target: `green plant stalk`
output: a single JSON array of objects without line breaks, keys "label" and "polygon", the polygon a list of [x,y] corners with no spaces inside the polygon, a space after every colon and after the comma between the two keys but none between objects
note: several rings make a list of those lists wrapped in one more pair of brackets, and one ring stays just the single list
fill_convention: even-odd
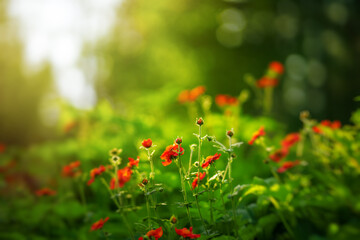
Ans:
[{"label": "green plant stalk", "polygon": [[151,228],[151,216],[150,207],[148,193],[146,185],[145,188],[145,192],[144,196],[145,194],[146,204],[148,216],[148,226],[150,230]]},{"label": "green plant stalk", "polygon": [[135,240],[133,232],[127,221],[127,220],[123,211],[123,203],[121,194],[120,189],[121,188],[117,187],[116,186],[118,183],[118,176],[117,171],[118,173],[118,167],[116,163],[115,165],[115,178],[116,182],[115,182],[115,188],[117,189],[117,193],[120,209],[119,207],[120,214],[122,217],[123,221],[128,229],[129,233],[130,233],[131,237],[132,240]]},{"label": "green plant stalk", "polygon": [[[212,225],[214,222],[213,210],[212,195],[212,189],[210,189],[210,183],[208,186],[208,199],[210,207],[210,224]],[[206,175],[207,173],[207,180],[209,183],[209,175],[207,171]],[[200,182],[200,178],[198,178],[199,183]]]},{"label": "green plant stalk", "polygon": [[[149,149],[147,149],[148,157],[149,163],[150,161],[150,166],[151,170],[149,178],[150,178],[150,183],[153,188],[155,187],[155,173],[153,161],[152,157],[150,153]],[[155,201],[152,195],[150,195],[150,200],[152,203],[154,208],[155,216],[158,217],[157,208],[157,202],[155,198]]]},{"label": "green plant stalk", "polygon": [[264,112],[265,114],[269,114],[271,110],[272,106],[272,102],[273,96],[272,98],[273,92],[273,88],[271,87],[265,87],[264,92]]},{"label": "green plant stalk", "polygon": [[238,228],[236,218],[236,213],[235,204],[234,200],[235,200],[233,196],[234,191],[232,182],[231,173],[231,165],[233,160],[232,159],[231,153],[232,151],[232,144],[231,137],[229,137],[229,148],[230,150],[228,160],[228,172],[230,188],[231,199],[233,215],[233,219],[235,228],[235,233],[236,239],[239,239],[238,232]]},{"label": "green plant stalk", "polygon": [[81,201],[83,205],[85,208],[86,211],[87,209],[87,205],[84,191],[83,184],[82,186],[81,182],[78,182],[77,184],[79,189]]},{"label": "green plant stalk", "polygon": [[191,151],[190,152],[189,164],[188,173],[187,175],[190,177],[190,173],[192,165],[192,160],[193,152],[193,148],[190,148]]},{"label": "green plant stalk", "polygon": [[[199,124],[198,146],[198,176],[198,183],[199,181],[200,172],[201,154],[201,127]],[[204,229],[209,233],[209,232],[206,225],[201,213],[201,212],[198,199],[199,186],[197,186],[196,189],[195,198],[196,200],[196,204],[200,218],[203,224]]]},{"label": "green plant stalk", "polygon": [[182,171],[183,169],[180,156],[181,154],[180,148],[181,150],[180,144],[178,144],[178,163],[179,173],[181,181],[182,193],[183,193],[184,201],[186,206],[188,218],[191,226],[192,226],[192,221],[189,208],[189,203],[187,199],[187,194],[185,186],[184,179]]},{"label": "green plant stalk", "polygon": [[278,202],[272,197],[269,197],[270,202],[271,201],[275,208],[277,213],[281,220],[284,226],[288,232],[292,237],[293,238],[295,238],[295,236],[292,230],[291,229],[290,225],[288,224],[286,220],[282,214],[279,210],[280,209],[279,206]]}]

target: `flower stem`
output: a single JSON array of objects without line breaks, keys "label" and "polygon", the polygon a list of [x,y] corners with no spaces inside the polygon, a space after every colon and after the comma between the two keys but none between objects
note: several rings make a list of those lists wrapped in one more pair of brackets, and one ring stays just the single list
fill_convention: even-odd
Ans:
[{"label": "flower stem", "polygon": [[[149,178],[150,178],[150,183],[152,188],[156,187],[155,186],[155,174],[153,161],[152,156],[149,149],[147,149],[148,157],[149,163],[150,161],[150,166],[151,170]],[[155,216],[158,217],[157,209],[157,205],[156,196],[154,201],[154,198],[151,194],[150,196],[150,200],[154,208]]]},{"label": "flower stem", "polygon": [[239,239],[238,232],[238,228],[236,218],[236,208],[233,194],[234,192],[231,175],[231,168],[232,162],[233,160],[231,155],[232,151],[233,151],[231,145],[232,147],[232,139],[233,138],[229,137],[229,148],[230,150],[228,160],[228,172],[230,189],[231,199],[233,215],[233,220],[235,228],[235,233],[236,239]]},{"label": "flower stem", "polygon": [[178,161],[179,175],[180,175],[182,191],[184,199],[184,202],[186,206],[188,218],[191,226],[192,226],[192,221],[189,208],[189,203],[187,199],[187,194],[184,181],[183,173],[182,171],[183,169],[180,156],[181,156],[181,148],[179,143],[178,145]]},{"label": "flower stem", "polygon": [[144,193],[146,200],[146,204],[148,216],[148,226],[150,230],[151,228],[151,216],[150,207],[148,193],[146,185],[145,188],[145,193]]},{"label": "flower stem", "polygon": [[266,87],[264,90],[264,112],[265,114],[269,114],[271,110],[272,106],[272,102],[273,88],[271,87]]}]

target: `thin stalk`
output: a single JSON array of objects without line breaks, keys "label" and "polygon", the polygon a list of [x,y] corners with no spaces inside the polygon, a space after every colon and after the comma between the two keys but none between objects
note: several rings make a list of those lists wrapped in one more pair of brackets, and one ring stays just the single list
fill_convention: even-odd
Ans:
[{"label": "thin stalk", "polygon": [[86,211],[87,209],[87,205],[84,191],[83,184],[82,186],[81,182],[78,182],[77,184],[79,189],[81,201],[83,205],[85,208]]},{"label": "thin stalk", "polygon": [[238,232],[238,228],[236,218],[236,212],[234,199],[233,194],[234,191],[232,182],[231,173],[231,165],[233,160],[231,155],[232,149],[232,139],[233,138],[229,137],[229,148],[230,150],[228,160],[228,172],[230,188],[231,199],[233,215],[233,219],[235,227],[235,233],[236,239],[239,239]]},{"label": "thin stalk", "polygon": [[[199,182],[200,176],[200,170],[201,164],[200,166],[201,160],[201,125],[199,125],[198,145],[198,179]],[[208,230],[204,220],[202,216],[201,211],[199,206],[198,195],[199,189],[199,185],[197,188],[196,186],[196,191],[195,196],[196,200],[196,204],[200,218],[203,224],[204,228],[208,233],[209,235],[209,230]]]},{"label": "thin stalk", "polygon": [[284,226],[288,232],[291,236],[293,238],[295,238],[295,236],[290,226],[282,214],[279,210],[279,208],[280,208],[278,203],[275,198],[271,197],[269,197],[270,202],[271,201],[275,208],[277,213],[281,220]]},{"label": "thin stalk", "polygon": [[182,170],[183,169],[181,161],[181,156],[180,158],[181,153],[180,148],[181,150],[180,144],[178,144],[178,163],[179,173],[181,181],[182,193],[183,193],[184,201],[186,206],[188,218],[191,226],[192,226],[192,221],[189,208],[189,203],[187,199],[187,194],[185,186],[184,179],[183,175]]},{"label": "thin stalk", "polygon": [[115,166],[115,178],[116,182],[115,183],[115,187],[117,190],[117,194],[119,203],[119,207],[120,215],[121,215],[126,226],[127,227],[132,239],[135,240],[133,232],[130,226],[127,221],[127,220],[123,211],[123,203],[121,193],[119,186],[117,186],[119,181],[118,180],[118,176],[117,171],[118,173],[118,167],[116,163]]},{"label": "thin stalk", "polygon": [[148,226],[150,230],[151,228],[151,216],[150,207],[148,193],[146,185],[145,188],[145,192],[146,204],[148,216]]},{"label": "thin stalk", "polygon": [[[155,174],[153,160],[149,149],[147,149],[148,157],[149,163],[150,161],[150,166],[151,170],[149,178],[150,178],[150,183],[152,188],[156,187],[155,186]],[[154,201],[154,198],[151,194],[150,196],[150,201],[152,202],[156,218],[157,217],[158,217],[157,209],[157,205],[156,196]]]}]

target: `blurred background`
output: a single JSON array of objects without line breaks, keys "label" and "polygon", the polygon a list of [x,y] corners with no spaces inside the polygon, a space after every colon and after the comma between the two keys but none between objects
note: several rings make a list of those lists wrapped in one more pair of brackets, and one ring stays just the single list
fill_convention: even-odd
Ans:
[{"label": "blurred background", "polygon": [[[298,114],[302,110],[309,110],[314,118],[347,121],[357,106],[354,97],[360,94],[360,26],[360,1],[350,0],[324,1],[300,0],[259,0],[189,1],[105,0],[101,1],[93,0],[0,0],[0,142],[12,145],[24,145],[56,138],[56,131],[63,116],[63,106],[69,106],[74,111],[90,111],[100,102],[106,100],[119,114],[131,115],[134,111],[144,113],[161,111],[171,115],[175,110],[176,98],[180,91],[200,85],[206,86],[208,94],[212,96],[221,93],[237,96],[241,90],[248,87],[244,79],[247,73],[258,79],[262,77],[269,63],[275,60],[283,63],[286,70],[275,92],[275,102],[272,117],[286,123],[290,131],[299,128]],[[255,115],[260,113],[251,100],[244,104],[244,112]]]}]

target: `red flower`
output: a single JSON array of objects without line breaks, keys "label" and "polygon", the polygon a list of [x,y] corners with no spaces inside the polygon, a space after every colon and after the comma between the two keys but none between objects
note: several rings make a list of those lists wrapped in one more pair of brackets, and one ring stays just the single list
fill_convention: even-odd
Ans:
[{"label": "red flower", "polygon": [[284,67],[282,63],[275,61],[271,62],[269,65],[269,69],[277,73],[278,74],[282,74],[284,71]]},{"label": "red flower", "polygon": [[332,130],[333,129],[337,129],[341,127],[341,122],[337,120],[335,121],[333,121],[331,125]]},{"label": "red flower", "polygon": [[38,190],[34,193],[38,196],[52,196],[56,194],[57,193],[56,191],[49,188],[43,188]]},{"label": "red flower", "polygon": [[0,143],[0,153],[1,153],[5,152],[6,148],[6,145],[2,143]]},{"label": "red flower", "polygon": [[185,228],[181,229],[177,229],[175,226],[175,230],[178,235],[184,237],[184,238],[188,238],[193,239],[199,238],[202,236],[199,234],[193,234],[192,229],[194,228],[190,227],[189,229]]},{"label": "red flower", "polygon": [[252,145],[256,139],[260,137],[261,136],[265,136],[265,133],[263,125],[258,131],[254,133],[251,139],[248,143],[248,144]]},{"label": "red flower", "polygon": [[[162,162],[163,166],[167,166],[167,165],[171,164],[172,160],[179,156],[179,146],[178,144],[174,144],[172,145],[167,146],[165,150],[162,154],[160,158],[165,161]],[[180,148],[180,152],[182,156],[184,154],[184,150],[181,146]]]},{"label": "red flower", "polygon": [[273,161],[276,162],[278,162],[280,161],[288,155],[288,150],[287,148],[284,148],[280,149],[276,151],[268,157]]},{"label": "red flower", "polygon": [[216,96],[215,101],[218,106],[221,107],[226,106],[224,105],[234,106],[238,105],[238,99],[234,97],[228,95],[220,94]]},{"label": "red flower", "polygon": [[149,139],[143,140],[142,145],[142,146],[146,148],[150,148],[152,145],[152,141],[149,137]]},{"label": "red flower", "polygon": [[204,86],[199,86],[191,90],[185,90],[180,93],[178,97],[178,101],[181,103],[190,102],[194,102],[197,98],[203,94],[204,94],[205,90],[206,90]]},{"label": "red flower", "polygon": [[102,218],[98,221],[92,224],[90,231],[98,230],[103,228],[103,226],[109,219],[109,217],[107,217],[103,220]]},{"label": "red flower", "polygon": [[208,156],[205,160],[205,161],[202,165],[201,164],[202,168],[206,168],[207,167],[211,164],[216,160],[218,160],[221,155],[221,154],[216,153],[216,154],[212,156]]},{"label": "red flower", "polygon": [[[198,179],[199,181],[198,173],[197,173],[195,178],[192,183],[192,188],[195,189],[198,185]],[[200,173],[200,181],[205,177],[206,173],[207,172],[202,172],[204,173]]]},{"label": "red flower", "polygon": [[260,79],[256,82],[257,87],[260,88],[273,87],[277,85],[278,84],[278,80],[273,78],[265,77],[264,77]]},{"label": "red flower", "polygon": [[82,172],[78,169],[77,169],[80,165],[81,164],[80,161],[75,161],[63,167],[62,174],[63,177],[74,177],[80,174]]},{"label": "red flower", "polygon": [[102,174],[106,169],[102,164],[101,166],[100,166],[97,168],[92,169],[90,172],[90,177],[91,177],[89,181],[88,180],[87,184],[90,185],[94,182],[96,176],[98,176]]},{"label": "red flower", "polygon": [[[161,236],[162,238],[163,232],[162,227],[159,227],[159,228],[152,230],[151,230],[145,235],[148,236],[150,238],[151,236],[155,238],[155,240],[158,240]],[[143,237],[141,237],[137,240],[143,240]]]},{"label": "red flower", "polygon": [[341,127],[341,122],[337,120],[336,120],[332,122],[329,120],[324,120],[319,123],[323,126],[332,128],[333,129],[337,129]]},{"label": "red flower", "polygon": [[312,128],[313,132],[318,134],[322,134],[323,132],[321,128],[317,126],[313,126]]},{"label": "red flower", "polygon": [[128,167],[133,168],[133,166],[139,167],[138,166],[140,159],[138,156],[136,160],[134,160],[134,159],[129,157],[129,159],[128,157],[129,163],[127,165]]},{"label": "red flower", "polygon": [[112,178],[110,184],[110,189],[112,189],[112,190],[119,187],[122,188],[125,184],[126,183],[131,180],[132,171],[130,167],[125,167],[123,168],[118,170],[117,174],[118,176],[118,184],[116,184],[116,178]]},{"label": "red flower", "polygon": [[281,144],[283,148],[288,148],[292,146],[300,140],[300,134],[298,133],[291,133],[289,134],[282,140]]},{"label": "red flower", "polygon": [[298,160],[294,161],[288,161],[283,163],[280,168],[278,168],[277,172],[280,173],[282,173],[295,166],[300,164],[301,162]]}]

